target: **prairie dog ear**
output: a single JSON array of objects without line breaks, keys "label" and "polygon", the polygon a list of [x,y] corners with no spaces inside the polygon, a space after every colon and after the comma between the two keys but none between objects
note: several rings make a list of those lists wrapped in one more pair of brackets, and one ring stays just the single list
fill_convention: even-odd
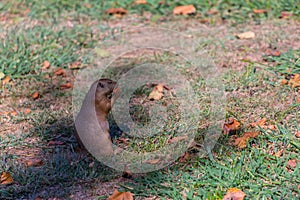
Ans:
[{"label": "prairie dog ear", "polygon": [[98,82],[98,87],[104,88],[104,84],[100,82]]}]

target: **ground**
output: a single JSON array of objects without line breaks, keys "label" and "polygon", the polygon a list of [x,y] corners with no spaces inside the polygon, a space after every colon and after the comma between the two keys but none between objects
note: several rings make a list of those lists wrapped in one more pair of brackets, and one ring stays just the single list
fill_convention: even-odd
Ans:
[{"label": "ground", "polygon": [[[300,94],[298,88],[287,84],[281,84],[283,79],[290,81],[295,74],[299,74],[300,42],[300,23],[298,18],[289,17],[280,19],[277,17],[245,19],[241,22],[214,16],[201,20],[196,16],[179,16],[150,14],[151,12],[133,13],[123,16],[108,16],[103,13],[100,19],[92,16],[97,12],[85,13],[85,9],[72,13],[65,13],[58,17],[55,9],[49,7],[50,17],[42,11],[42,7],[31,7],[26,4],[17,3],[1,7],[0,23],[1,53],[0,70],[5,76],[1,78],[0,103],[1,124],[0,131],[0,170],[10,172],[15,182],[9,185],[0,185],[0,199],[105,199],[112,194],[115,189],[132,192],[136,199],[221,199],[229,188],[239,188],[246,193],[245,199],[298,199],[300,182],[299,171],[299,138],[294,134],[300,131],[299,106]],[[224,84],[227,101],[225,106],[227,120],[232,117],[241,124],[241,128],[235,133],[227,135],[222,134],[210,156],[199,156],[197,147],[191,148],[187,151],[186,157],[182,157],[172,164],[157,171],[139,174],[133,174],[133,178],[124,178],[120,172],[103,165],[85,151],[79,149],[74,135],[72,97],[72,88],[65,85],[69,83],[74,87],[74,82],[80,68],[88,68],[93,62],[94,55],[106,57],[107,50],[114,53],[114,47],[105,48],[99,43],[123,30],[129,30],[144,26],[150,26],[175,30],[196,40],[200,44],[199,48],[207,49],[209,55],[217,67],[218,77]],[[131,140],[125,147],[139,151],[150,151],[163,145],[171,138],[162,134],[155,138]],[[141,102],[148,106],[154,103],[149,101],[143,101],[152,89],[151,84],[137,92],[131,101],[133,118],[138,121]],[[184,73],[196,91],[203,91],[201,72],[195,72],[191,66],[182,64]],[[126,68],[146,62],[142,59],[137,60],[138,52],[134,52],[116,61],[116,67]],[[245,148],[239,148],[233,145],[233,140],[247,132],[260,131],[259,136],[249,140]],[[256,37],[248,39],[237,39],[236,34],[252,30]],[[159,63],[181,63],[169,55],[164,55],[159,58]],[[263,118],[267,118],[266,127],[252,127],[251,123],[259,121]],[[203,119],[199,125],[200,133],[210,123],[210,119]],[[199,106],[202,116],[206,116],[210,109]],[[141,43],[146,39],[141,36],[134,42]],[[158,43],[167,42],[158,36]],[[288,163],[296,161],[296,168]],[[111,77],[119,77],[114,73]],[[50,62],[49,67],[44,61]],[[197,142],[203,142],[198,137]],[[209,98],[204,94],[203,99]],[[32,95],[37,92],[37,96]]]}]

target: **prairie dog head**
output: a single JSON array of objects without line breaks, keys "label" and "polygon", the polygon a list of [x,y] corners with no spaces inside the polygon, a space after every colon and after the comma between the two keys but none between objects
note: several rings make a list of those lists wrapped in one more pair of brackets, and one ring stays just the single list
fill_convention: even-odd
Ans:
[{"label": "prairie dog head", "polygon": [[117,83],[116,82],[109,79],[99,79],[95,95],[95,107],[97,112],[101,112],[103,114],[108,114],[112,107],[112,97]]}]

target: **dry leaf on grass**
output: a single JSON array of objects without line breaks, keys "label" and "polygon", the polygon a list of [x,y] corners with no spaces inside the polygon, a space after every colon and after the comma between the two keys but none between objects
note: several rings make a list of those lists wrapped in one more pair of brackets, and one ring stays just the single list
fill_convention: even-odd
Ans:
[{"label": "dry leaf on grass", "polygon": [[33,101],[34,100],[35,100],[39,98],[40,96],[38,92],[36,92],[32,94]]},{"label": "dry leaf on grass", "polygon": [[45,60],[42,65],[42,69],[48,69],[50,66],[50,62],[47,60]]},{"label": "dry leaf on grass", "polygon": [[245,132],[243,136],[239,137],[234,140],[233,145],[236,146],[241,149],[246,147],[247,145],[247,143],[250,138],[254,138],[259,135],[259,132]]},{"label": "dry leaf on grass", "polygon": [[287,162],[287,166],[286,167],[290,169],[295,168],[296,168],[298,161],[296,159],[292,159]]},{"label": "dry leaf on grass", "polygon": [[292,79],[290,79],[288,84],[293,88],[295,88],[300,87],[300,74],[296,74],[294,75],[293,75]]},{"label": "dry leaf on grass", "polygon": [[158,84],[157,84],[149,95],[148,98],[150,100],[159,100],[164,96],[163,92],[164,88],[164,84],[160,84],[162,83]]},{"label": "dry leaf on grass", "polygon": [[74,62],[68,65],[69,70],[70,69],[74,69],[72,70],[76,69],[80,69],[84,66],[80,63],[82,62]]},{"label": "dry leaf on grass", "polygon": [[298,131],[294,134],[296,138],[300,138],[300,131]]},{"label": "dry leaf on grass", "polygon": [[65,83],[67,84],[62,84],[60,85],[60,89],[68,89],[73,87],[74,86],[70,83]]},{"label": "dry leaf on grass", "polygon": [[0,180],[1,185],[13,184],[12,183],[14,182],[9,172],[2,171],[4,172],[1,173]]},{"label": "dry leaf on grass", "polygon": [[253,13],[258,14],[267,13],[268,11],[264,9],[253,9]]},{"label": "dry leaf on grass", "polygon": [[60,68],[59,68],[54,71],[54,75],[59,76],[66,76],[66,73],[64,69]]},{"label": "dry leaf on grass", "polygon": [[10,76],[6,76],[3,80],[2,82],[4,85],[9,83],[10,79],[11,80]]},{"label": "dry leaf on grass", "polygon": [[284,79],[283,78],[280,82],[281,85],[285,85],[288,84],[288,80]]},{"label": "dry leaf on grass", "polygon": [[29,114],[31,111],[31,109],[27,108],[24,110],[24,114]]},{"label": "dry leaf on grass", "polygon": [[238,130],[241,128],[240,125],[240,123],[236,120],[232,118],[229,118],[227,123],[224,124],[223,127],[224,134],[228,134]]},{"label": "dry leaf on grass", "polygon": [[224,195],[223,200],[243,200],[246,195],[244,192],[237,188],[230,188],[227,192],[225,196]]},{"label": "dry leaf on grass", "polygon": [[137,0],[132,3],[134,4],[147,4],[147,0]]},{"label": "dry leaf on grass", "polygon": [[207,13],[209,15],[214,15],[219,13],[219,11],[214,9],[210,9],[212,10],[208,10]]},{"label": "dry leaf on grass", "polygon": [[196,7],[195,9],[194,5],[185,5],[183,6],[178,6],[173,9],[173,14],[178,15],[183,15],[194,14],[196,11]]},{"label": "dry leaf on grass", "polygon": [[122,8],[109,8],[111,9],[107,9],[106,12],[107,14],[112,15],[125,15],[127,12],[128,11]]},{"label": "dry leaf on grass", "polygon": [[251,123],[250,126],[254,127],[259,126],[261,127],[264,126],[267,120],[268,119],[264,118],[259,121]]},{"label": "dry leaf on grass", "polygon": [[247,31],[249,32],[244,32],[236,35],[238,39],[251,39],[255,38],[255,33],[251,31]]},{"label": "dry leaf on grass", "polygon": [[108,200],[133,200],[134,198],[133,199],[133,194],[130,192],[120,192],[117,190],[115,190],[113,194],[109,197],[108,196]]},{"label": "dry leaf on grass", "polygon": [[277,157],[281,157],[283,155],[284,149],[282,149],[273,154],[273,156]]},{"label": "dry leaf on grass", "polygon": [[38,158],[33,158],[29,159],[25,161],[25,165],[28,167],[33,167],[31,166],[35,167],[42,166],[44,164],[42,159]]}]

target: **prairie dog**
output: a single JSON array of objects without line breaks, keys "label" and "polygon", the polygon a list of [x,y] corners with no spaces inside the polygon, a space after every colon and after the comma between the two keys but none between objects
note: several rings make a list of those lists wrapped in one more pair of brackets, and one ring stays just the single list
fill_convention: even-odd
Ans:
[{"label": "prairie dog", "polygon": [[[109,79],[100,79],[93,83],[83,102],[81,109],[76,118],[75,123],[75,135],[78,141],[81,148],[84,148],[84,146],[81,139],[82,139],[88,144],[90,149],[98,148],[97,146],[103,147],[105,152],[112,152],[112,145],[110,136],[109,131],[109,124],[107,118],[108,114],[112,107],[114,102],[119,94],[119,90],[116,86],[116,82]],[[87,133],[87,137],[79,137],[77,130],[84,134]],[[98,122],[100,126],[100,130],[94,124]],[[94,131],[97,130],[97,132]]]},{"label": "prairie dog", "polygon": [[117,95],[115,95],[115,91],[117,91],[116,85],[117,83],[116,82],[109,79],[100,79],[98,82],[97,89],[95,95],[95,108],[98,121],[105,134],[110,140],[109,128],[109,124],[107,118],[108,114],[112,108],[114,102],[117,97]]}]

